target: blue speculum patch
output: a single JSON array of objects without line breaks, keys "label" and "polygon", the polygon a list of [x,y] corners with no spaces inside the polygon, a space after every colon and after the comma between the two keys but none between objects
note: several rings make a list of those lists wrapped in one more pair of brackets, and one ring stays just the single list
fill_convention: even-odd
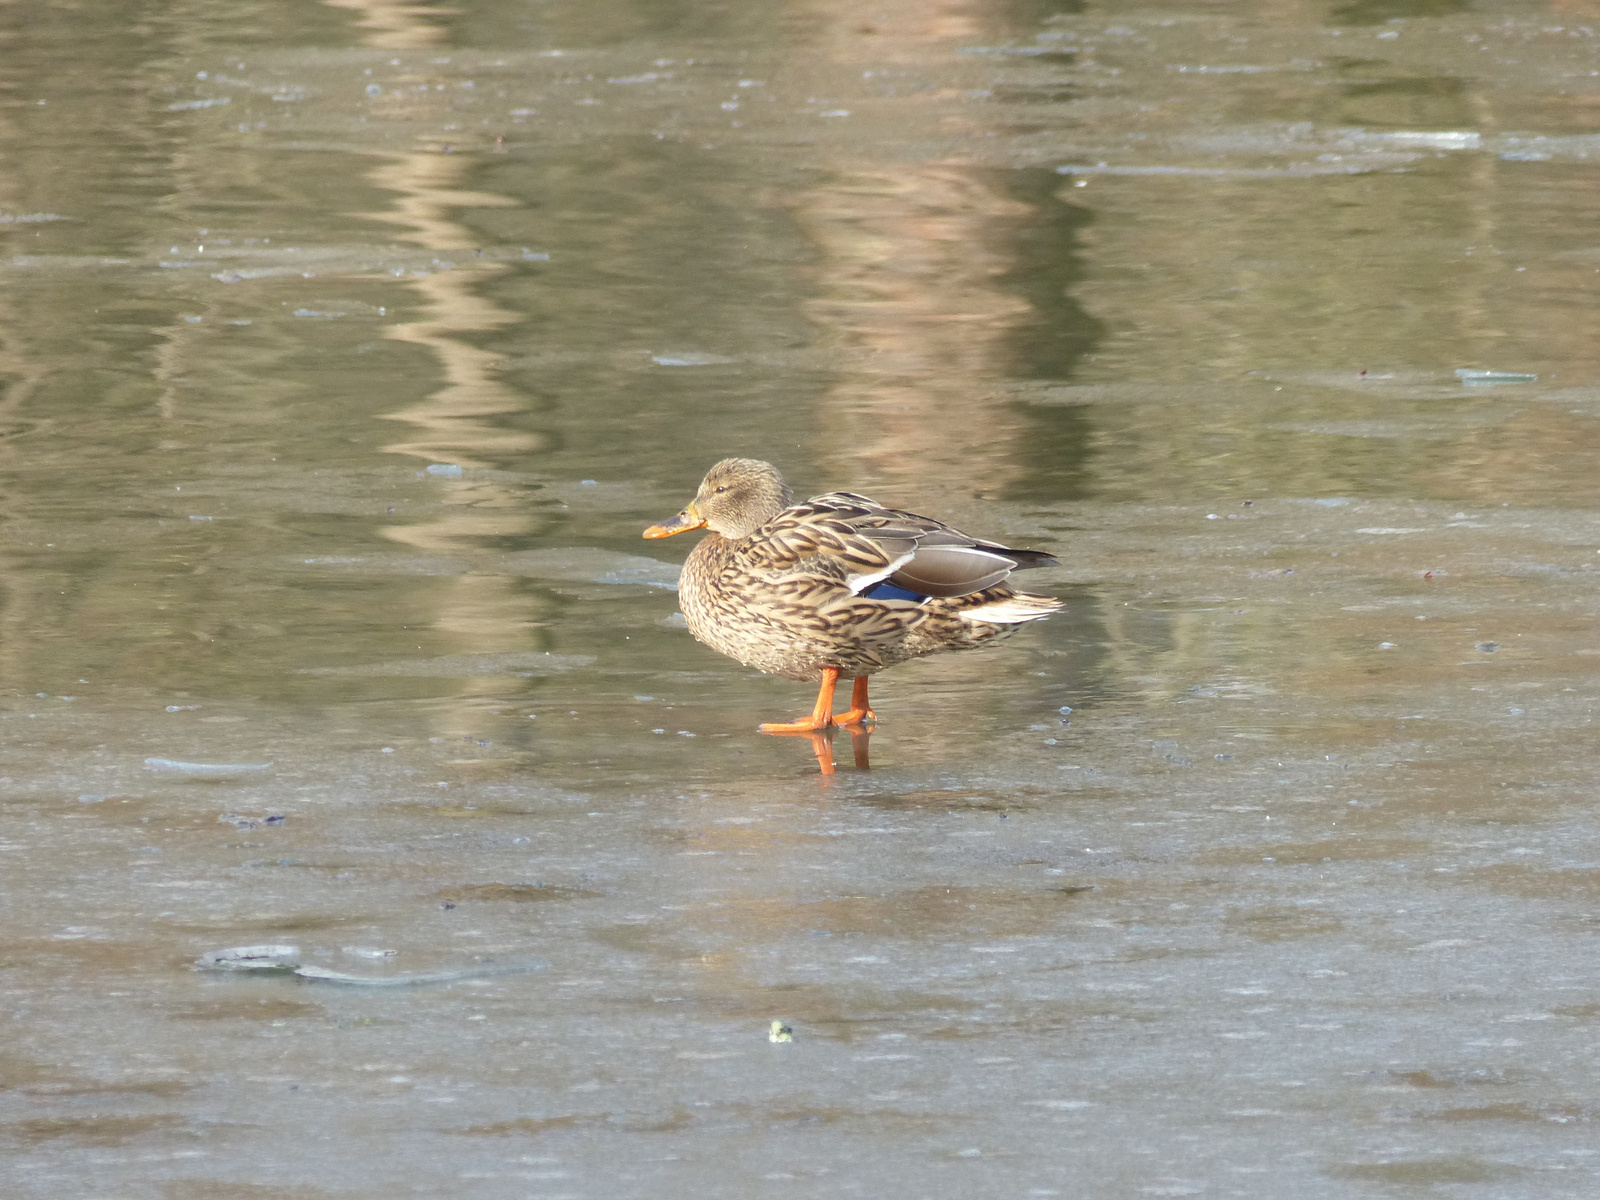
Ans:
[{"label": "blue speculum patch", "polygon": [[874,585],[860,594],[866,598],[882,600],[906,600],[920,603],[928,598],[924,595],[884,581]]}]

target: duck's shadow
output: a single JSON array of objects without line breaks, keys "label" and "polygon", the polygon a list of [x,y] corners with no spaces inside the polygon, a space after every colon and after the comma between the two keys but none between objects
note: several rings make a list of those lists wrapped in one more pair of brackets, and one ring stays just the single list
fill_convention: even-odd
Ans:
[{"label": "duck's shadow", "polygon": [[833,742],[838,729],[843,728],[849,733],[854,765],[859,770],[870,770],[869,751],[871,728],[864,724],[854,724],[846,726],[830,725],[824,729],[812,731],[763,731],[767,736],[808,738],[822,775],[831,776],[836,773],[836,763],[833,752]]}]

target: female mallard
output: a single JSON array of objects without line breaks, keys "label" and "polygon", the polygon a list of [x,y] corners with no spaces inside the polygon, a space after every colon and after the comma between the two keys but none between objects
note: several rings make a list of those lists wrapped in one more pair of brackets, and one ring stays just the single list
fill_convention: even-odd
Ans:
[{"label": "female mallard", "polygon": [[1021,623],[1045,617],[1063,606],[1057,598],[1014,591],[1004,583],[1013,570],[1053,565],[1058,561],[1044,552],[1013,549],[967,535],[933,519],[884,507],[860,495],[836,491],[791,506],[791,493],[772,464],[731,457],[711,467],[691,504],[673,518],[644,530],[645,538],[663,538],[706,526],[711,531],[690,554],[681,573],[680,602],[690,633],[713,649],[767,673],[821,683],[813,714],[796,722],[761,724],[767,733],[813,732],[834,724],[833,694],[840,675],[854,678],[851,707],[836,723],[853,726],[875,716],[867,701],[868,676],[901,662],[940,651],[969,648],[1005,636]]}]

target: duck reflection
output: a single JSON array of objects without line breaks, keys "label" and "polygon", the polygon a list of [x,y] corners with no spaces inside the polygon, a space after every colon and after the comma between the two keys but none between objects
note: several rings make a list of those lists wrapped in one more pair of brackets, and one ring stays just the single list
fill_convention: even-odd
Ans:
[{"label": "duck reflection", "polygon": [[806,730],[764,731],[773,736],[809,738],[821,775],[832,776],[836,774],[836,762],[833,751],[833,742],[838,729],[844,728],[850,736],[854,767],[863,771],[870,770],[869,749],[872,730],[870,724],[858,723],[845,726],[831,725],[821,729]]}]

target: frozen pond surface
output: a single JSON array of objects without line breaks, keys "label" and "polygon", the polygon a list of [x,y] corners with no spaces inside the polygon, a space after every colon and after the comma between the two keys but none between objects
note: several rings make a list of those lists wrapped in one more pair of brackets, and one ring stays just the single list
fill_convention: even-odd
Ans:
[{"label": "frozen pond surface", "polygon": [[[1600,1193],[1600,761],[1595,754],[1600,564],[1600,10],[1578,0],[857,4],[195,3],[7,9],[0,204],[0,904],[0,1193],[17,1200],[896,1197],[1590,1198]],[[640,541],[724,454],[771,458],[802,493],[847,487],[1064,560],[1027,580],[1069,604],[997,649],[909,664],[874,681],[880,727],[824,777],[805,739],[759,737],[753,725],[805,711],[811,688],[755,675],[691,642],[671,592],[685,544]]]}]

